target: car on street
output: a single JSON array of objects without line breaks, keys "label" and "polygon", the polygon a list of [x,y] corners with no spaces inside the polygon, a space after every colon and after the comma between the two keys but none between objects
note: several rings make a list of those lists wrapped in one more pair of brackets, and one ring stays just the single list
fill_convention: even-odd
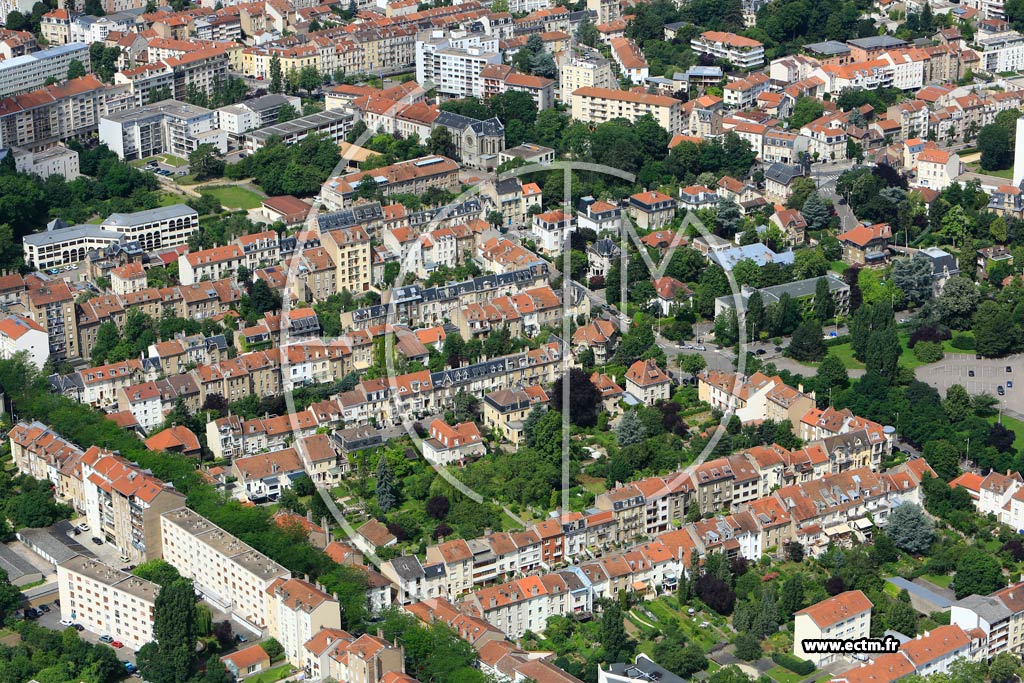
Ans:
[{"label": "car on street", "polygon": [[26,619],[32,620],[40,617],[42,613],[38,610],[34,608],[27,608],[24,613]]},{"label": "car on street", "polygon": [[998,385],[1000,386],[997,386],[997,394],[1001,396],[1003,396],[1005,393],[1004,387],[1002,385]]},{"label": "car on street", "polygon": [[975,376],[975,372],[973,369],[969,369],[968,371],[968,375],[969,377],[973,377]]},{"label": "car on street", "polygon": [[248,642],[248,638],[245,636],[241,634],[236,634],[235,636],[235,640],[240,643],[244,643]]},{"label": "car on street", "polygon": [[1012,366],[1007,366],[1006,365],[1005,370],[1007,373],[1011,373],[1012,371]]},{"label": "car on street", "polygon": [[767,353],[765,349],[761,348],[755,351],[756,356],[762,356],[766,354]]},{"label": "car on street", "polygon": [[61,272],[59,268],[53,268],[48,271],[48,272],[53,275],[59,274]]},{"label": "car on street", "polygon": [[113,637],[107,634],[99,635],[98,641],[104,643],[109,644],[114,642]]},{"label": "car on street", "polygon": [[707,350],[705,346],[703,345],[698,345],[694,347],[695,350],[700,351],[705,351]]},{"label": "car on street", "polygon": [[124,647],[123,643],[115,640],[109,644],[114,648],[116,649],[120,649]]},{"label": "car on street", "polygon": [[76,631],[80,632],[84,631],[84,627],[83,625],[78,623],[75,623],[71,625]]},{"label": "car on street", "polygon": [[43,604],[39,606],[39,610],[44,613],[46,613],[50,612],[50,608],[48,604]]},{"label": "car on street", "polygon": [[1009,379],[1006,383],[1006,388],[1009,389],[1013,387],[1013,382],[1010,380]]},{"label": "car on street", "polygon": [[130,662],[125,662],[125,670],[130,674],[135,672],[137,667],[132,663]]},{"label": "car on street", "polygon": [[59,623],[63,626],[68,627],[73,627],[73,623],[72,620],[68,619],[61,619]]},{"label": "car on street", "polygon": [[92,542],[96,545],[101,546],[105,543],[104,542],[103,540],[97,537],[92,537]]}]

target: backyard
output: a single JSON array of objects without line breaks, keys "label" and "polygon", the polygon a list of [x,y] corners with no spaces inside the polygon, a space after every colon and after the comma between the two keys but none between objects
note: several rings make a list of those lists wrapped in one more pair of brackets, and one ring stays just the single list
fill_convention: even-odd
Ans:
[{"label": "backyard", "polygon": [[241,209],[248,210],[260,207],[263,199],[261,196],[252,191],[240,186],[217,186],[215,187],[206,187],[201,189],[201,194],[208,194],[218,199],[223,206],[230,209]]}]

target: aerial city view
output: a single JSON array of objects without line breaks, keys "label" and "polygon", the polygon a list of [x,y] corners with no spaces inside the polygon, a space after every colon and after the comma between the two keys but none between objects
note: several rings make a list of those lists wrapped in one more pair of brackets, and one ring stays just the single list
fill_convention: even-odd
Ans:
[{"label": "aerial city view", "polygon": [[0,683],[1024,683],[1024,204],[1024,0],[169,0],[0,0]]}]

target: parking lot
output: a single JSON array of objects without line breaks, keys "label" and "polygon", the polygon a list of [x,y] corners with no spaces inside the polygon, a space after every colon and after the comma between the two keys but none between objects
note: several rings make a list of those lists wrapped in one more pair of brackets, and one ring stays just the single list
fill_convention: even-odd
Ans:
[{"label": "parking lot", "polygon": [[[971,354],[946,354],[943,360],[935,364],[918,367],[915,372],[917,378],[933,386],[944,396],[948,388],[954,384],[961,384],[971,395],[985,393],[997,398],[1002,409],[1018,414],[1024,414],[1024,364],[1024,356],[1018,355],[1000,359],[979,359]],[[1000,396],[997,389],[1003,387],[1004,395]],[[1012,371],[1007,372],[1008,366]]]}]

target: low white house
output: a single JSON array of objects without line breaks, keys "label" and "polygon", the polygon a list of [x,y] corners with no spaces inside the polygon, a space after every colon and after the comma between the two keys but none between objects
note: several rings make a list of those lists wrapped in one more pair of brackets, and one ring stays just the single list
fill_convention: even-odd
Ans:
[{"label": "low white house", "polygon": [[28,354],[28,358],[37,368],[41,369],[49,356],[49,345],[47,331],[35,321],[18,315],[11,315],[0,321],[0,358],[9,359],[18,353],[24,352]]}]

